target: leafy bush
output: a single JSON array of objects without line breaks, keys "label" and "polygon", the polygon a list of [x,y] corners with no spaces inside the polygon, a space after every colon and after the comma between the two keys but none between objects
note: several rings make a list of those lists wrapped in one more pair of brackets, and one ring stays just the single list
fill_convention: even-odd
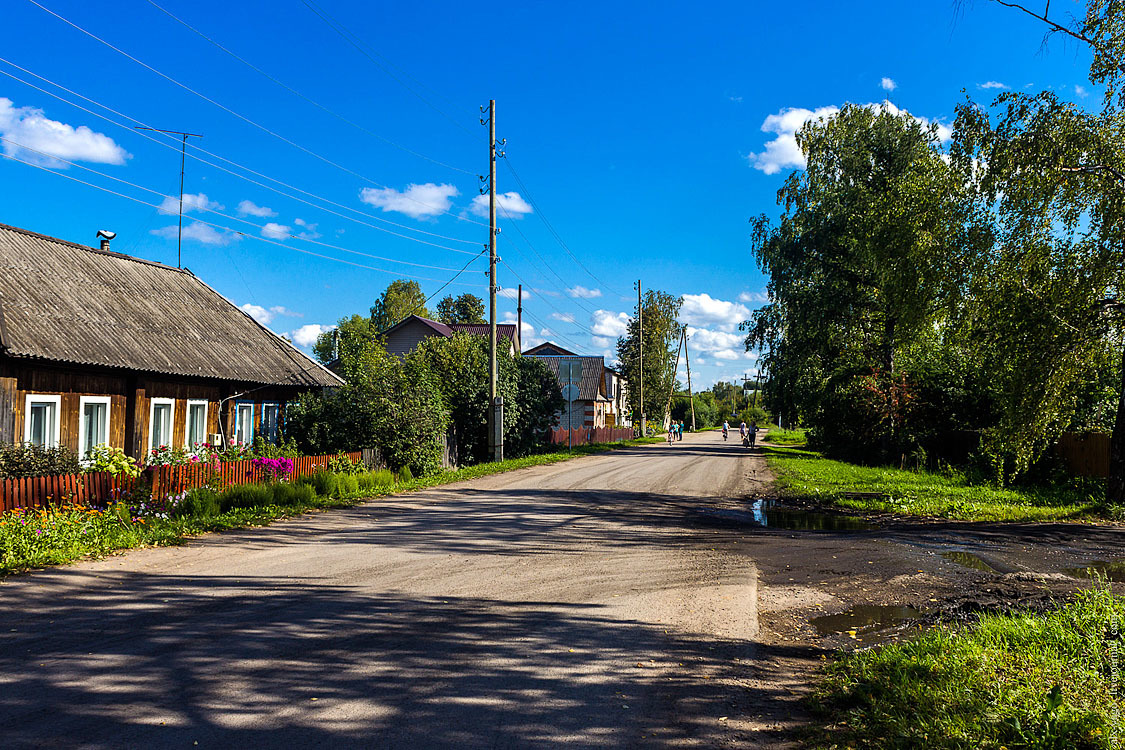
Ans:
[{"label": "leafy bush", "polygon": [[350,474],[339,474],[337,477],[337,497],[347,497],[356,495],[359,491],[359,485],[356,475]]},{"label": "leafy bush", "polygon": [[337,475],[326,470],[322,469],[310,475],[305,475],[298,480],[298,484],[306,484],[312,487],[316,494],[323,497],[330,497],[336,495],[338,482]]},{"label": "leafy bush", "polygon": [[64,446],[49,448],[25,443],[12,445],[0,445],[0,479],[73,474],[79,473],[81,469],[77,453]]},{"label": "leafy bush", "polygon": [[140,476],[141,468],[132,457],[128,456],[121,448],[111,448],[106,445],[98,445],[87,451],[84,459],[85,465],[84,472],[107,472],[115,476],[120,475],[133,478]]},{"label": "leafy bush", "polygon": [[409,466],[404,466],[396,473],[396,481],[403,484],[412,482],[414,478]]},{"label": "leafy bush", "polygon": [[222,492],[219,498],[220,506],[223,513],[235,508],[253,508],[273,504],[273,491],[269,485],[259,484],[249,484],[247,485],[232,485]]},{"label": "leafy bush", "polygon": [[312,487],[306,484],[291,484],[282,482],[272,485],[273,503],[280,506],[289,506],[312,503],[316,499],[316,494]]},{"label": "leafy bush", "polygon": [[395,482],[395,478],[394,473],[388,470],[380,470],[373,472],[366,472],[356,476],[359,483],[360,490],[364,492],[373,492],[382,490],[393,486]]},{"label": "leafy bush", "polygon": [[219,515],[222,510],[219,495],[209,488],[203,487],[189,490],[181,500],[174,506],[173,515],[179,518],[204,518]]},{"label": "leafy bush", "polygon": [[275,482],[287,480],[292,473],[294,468],[294,463],[292,459],[286,458],[253,458],[250,463],[257,469],[259,477],[268,482]]},{"label": "leafy bush", "polygon": [[363,464],[358,461],[353,462],[345,453],[341,452],[329,459],[327,470],[340,474],[359,474],[366,470]]},{"label": "leafy bush", "polygon": [[296,442],[292,437],[283,439],[276,444],[271,443],[259,436],[254,439],[250,452],[254,458],[275,459],[287,458],[292,459],[299,458],[301,453],[297,446]]}]

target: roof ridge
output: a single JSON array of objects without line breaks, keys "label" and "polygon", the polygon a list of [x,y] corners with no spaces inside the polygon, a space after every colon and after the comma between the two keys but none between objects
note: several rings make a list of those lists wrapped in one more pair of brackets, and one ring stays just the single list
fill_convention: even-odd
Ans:
[{"label": "roof ridge", "polygon": [[189,269],[173,267],[166,264],[137,257],[113,251],[109,251],[36,232],[0,222],[0,230],[7,230],[35,238],[48,241],[97,254],[145,264],[166,270],[184,273],[195,276]]}]

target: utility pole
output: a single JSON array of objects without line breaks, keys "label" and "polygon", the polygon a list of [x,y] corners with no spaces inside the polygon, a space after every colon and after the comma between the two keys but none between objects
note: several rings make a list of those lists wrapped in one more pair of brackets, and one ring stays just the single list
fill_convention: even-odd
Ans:
[{"label": "utility pole", "polygon": [[517,348],[518,352],[522,355],[522,283],[518,285],[517,304],[517,330],[516,334]]},{"label": "utility pole", "polygon": [[683,343],[685,361],[687,372],[687,379],[689,390],[689,400],[691,408],[691,430],[693,433],[696,429],[696,424],[693,393],[691,382],[690,362],[687,344],[686,329],[682,329]]},{"label": "utility pole", "polygon": [[489,446],[493,461],[503,461],[503,400],[497,393],[497,299],[496,266],[498,258],[496,252],[497,227],[496,222],[496,169],[497,147],[495,121],[495,100],[489,100],[487,120],[481,119],[482,125],[487,123],[489,130],[489,314],[490,339],[489,360]]},{"label": "utility pole", "polygon": [[681,351],[685,351],[685,339],[681,330],[681,339],[678,344],[675,366],[673,372],[672,382],[670,386],[665,415],[664,420],[664,424],[669,427],[671,423],[671,402],[675,388]]},{"label": "utility pole", "polygon": [[638,319],[639,367],[640,377],[639,390],[640,424],[641,426],[640,437],[647,437],[647,422],[644,407],[644,384],[643,361],[643,305],[642,296],[641,281],[639,278],[637,282],[638,300]]},{"label": "utility pole", "polygon": [[134,129],[180,135],[182,138],[179,207],[177,245],[177,267],[182,269],[182,227],[184,183],[186,160],[186,141],[188,137],[192,137],[203,138],[201,134],[188,133],[181,131],[167,130],[148,127],[136,126]]}]

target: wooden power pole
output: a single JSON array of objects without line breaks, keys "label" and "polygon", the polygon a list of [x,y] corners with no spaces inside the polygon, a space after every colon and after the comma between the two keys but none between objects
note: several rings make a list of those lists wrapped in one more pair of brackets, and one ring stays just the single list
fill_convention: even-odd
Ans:
[{"label": "wooden power pole", "polygon": [[490,337],[489,360],[489,422],[488,426],[489,444],[492,461],[503,461],[503,402],[497,391],[498,372],[497,367],[497,296],[496,267],[497,263],[496,244],[497,231],[496,222],[496,157],[495,100],[489,100],[487,124],[489,131],[489,321]]},{"label": "wooden power pole", "polygon": [[637,282],[638,300],[638,315],[639,373],[639,396],[640,428],[640,437],[647,437],[647,423],[644,408],[644,384],[643,361],[643,305],[641,283],[639,278]]},{"label": "wooden power pole", "polygon": [[695,416],[693,392],[691,382],[690,361],[688,353],[687,339],[686,334],[686,329],[682,329],[683,344],[686,368],[687,372],[687,380],[689,391],[689,398],[691,409],[691,430],[693,433],[696,429],[696,420]]}]

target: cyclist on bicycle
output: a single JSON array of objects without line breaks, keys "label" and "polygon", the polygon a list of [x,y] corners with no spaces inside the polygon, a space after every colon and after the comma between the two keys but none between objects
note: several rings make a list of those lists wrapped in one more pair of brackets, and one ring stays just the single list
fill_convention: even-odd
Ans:
[{"label": "cyclist on bicycle", "polygon": [[728,439],[729,424],[727,420],[724,420],[722,427],[722,431],[724,442]]}]

